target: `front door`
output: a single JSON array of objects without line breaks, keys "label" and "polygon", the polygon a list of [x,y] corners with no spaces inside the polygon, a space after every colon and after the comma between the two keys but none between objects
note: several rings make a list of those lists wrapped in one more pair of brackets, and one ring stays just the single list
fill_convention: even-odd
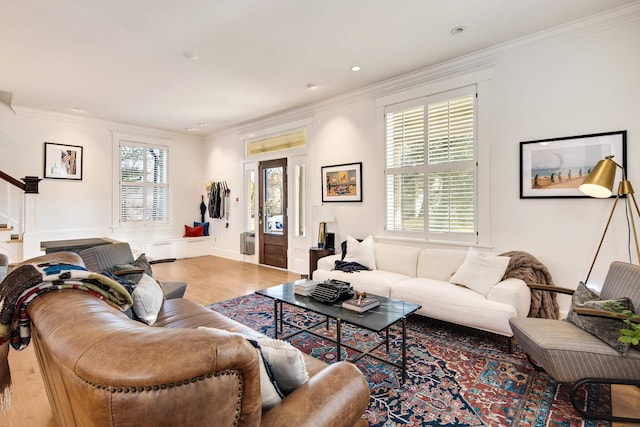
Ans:
[{"label": "front door", "polygon": [[258,208],[259,218],[258,224],[260,245],[259,252],[259,263],[287,269],[288,265],[287,259],[288,243],[287,208],[287,158],[260,162],[259,167],[259,204]]}]

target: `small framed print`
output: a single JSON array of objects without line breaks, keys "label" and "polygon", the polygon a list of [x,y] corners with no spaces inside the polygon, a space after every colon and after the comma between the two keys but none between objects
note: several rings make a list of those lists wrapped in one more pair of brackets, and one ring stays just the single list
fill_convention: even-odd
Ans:
[{"label": "small framed print", "polygon": [[44,149],[44,178],[78,180],[82,180],[83,166],[83,147],[71,145],[67,145],[45,142]]},{"label": "small framed print", "polygon": [[[621,165],[626,169],[626,131],[617,131],[604,133],[548,139],[544,140],[526,141],[520,143],[520,198],[575,198],[590,197],[579,191],[579,187],[598,162],[608,156],[614,156],[613,160]],[[620,169],[616,173],[616,184],[622,180],[622,173]]]},{"label": "small framed print", "polygon": [[322,192],[322,202],[362,202],[362,162],[355,163],[327,166],[321,168],[323,187]]}]

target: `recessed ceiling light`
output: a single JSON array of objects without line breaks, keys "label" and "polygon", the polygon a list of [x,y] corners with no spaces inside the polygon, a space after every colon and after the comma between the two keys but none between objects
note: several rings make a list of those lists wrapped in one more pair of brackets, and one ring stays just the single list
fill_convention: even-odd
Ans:
[{"label": "recessed ceiling light", "polygon": [[191,60],[198,60],[198,55],[190,51],[184,51],[183,54],[184,57]]},{"label": "recessed ceiling light", "polygon": [[76,107],[71,109],[75,112],[82,113],[86,112],[85,110],[81,108]]},{"label": "recessed ceiling light", "polygon": [[185,130],[189,132],[193,132],[197,130],[196,128],[191,127],[189,128],[185,128]]},{"label": "recessed ceiling light", "polygon": [[355,72],[360,71],[361,69],[361,67],[356,65],[355,65],[351,67],[351,70]]},{"label": "recessed ceiling light", "polygon": [[317,85],[316,85],[312,83],[308,83],[307,85],[306,83],[306,87],[310,90],[312,90],[317,89]]},{"label": "recessed ceiling light", "polygon": [[450,30],[450,33],[455,36],[456,35],[458,35],[462,33],[466,30],[466,27],[464,26],[456,26]]},{"label": "recessed ceiling light", "polygon": [[206,123],[199,123],[198,125],[201,127],[205,127],[209,125]]}]

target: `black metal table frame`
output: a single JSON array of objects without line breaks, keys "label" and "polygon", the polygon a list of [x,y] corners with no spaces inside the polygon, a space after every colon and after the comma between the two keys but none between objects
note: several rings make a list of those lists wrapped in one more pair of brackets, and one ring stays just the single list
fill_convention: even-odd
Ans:
[{"label": "black metal table frame", "polygon": [[[402,374],[402,384],[404,385],[406,381],[406,322],[407,316],[403,316],[399,319],[384,328],[385,334],[384,340],[372,347],[367,349],[359,349],[344,343],[342,343],[341,326],[343,322],[341,318],[328,315],[324,313],[274,298],[274,332],[275,338],[284,340],[305,332],[309,333],[317,337],[327,340],[336,344],[337,361],[341,361],[341,348],[344,347],[360,354],[356,357],[352,359],[347,358],[346,361],[353,363],[367,356],[388,364],[401,370]],[[400,321],[402,325],[402,343],[401,347],[402,359],[402,363],[400,364],[378,356],[371,353],[386,343],[386,351],[389,355],[389,328]],[[289,305],[324,316],[326,320],[316,322],[305,327],[289,322],[284,320],[283,304]],[[336,339],[334,340],[327,336],[314,331],[313,328],[325,323],[328,331],[330,319],[336,319]],[[299,330],[295,332],[287,335],[277,335],[285,333],[283,327],[285,324]],[[382,332],[359,325],[353,325],[359,328],[366,329],[376,333]],[[277,327],[279,322],[280,328]]]}]

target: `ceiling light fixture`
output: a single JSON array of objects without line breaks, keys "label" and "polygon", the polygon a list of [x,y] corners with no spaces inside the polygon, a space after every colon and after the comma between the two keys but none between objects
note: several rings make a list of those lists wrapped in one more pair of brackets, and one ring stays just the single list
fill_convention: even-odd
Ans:
[{"label": "ceiling light fixture", "polygon": [[455,36],[460,34],[464,32],[466,29],[466,27],[464,26],[456,26],[450,30],[450,34]]},{"label": "ceiling light fixture", "polygon": [[185,128],[185,130],[189,132],[193,132],[197,130],[196,128],[190,127],[189,128]]},{"label": "ceiling light fixture", "polygon": [[206,123],[199,123],[198,125],[201,127],[205,127],[209,125]]},{"label": "ceiling light fixture", "polygon": [[84,109],[76,107],[72,108],[73,111],[78,113],[82,113],[87,112]]},{"label": "ceiling light fixture", "polygon": [[198,60],[198,55],[190,51],[184,51],[183,54],[184,57],[191,60]]},{"label": "ceiling light fixture", "polygon": [[355,65],[351,67],[351,70],[355,72],[360,71],[361,69],[361,67],[356,65]]}]

